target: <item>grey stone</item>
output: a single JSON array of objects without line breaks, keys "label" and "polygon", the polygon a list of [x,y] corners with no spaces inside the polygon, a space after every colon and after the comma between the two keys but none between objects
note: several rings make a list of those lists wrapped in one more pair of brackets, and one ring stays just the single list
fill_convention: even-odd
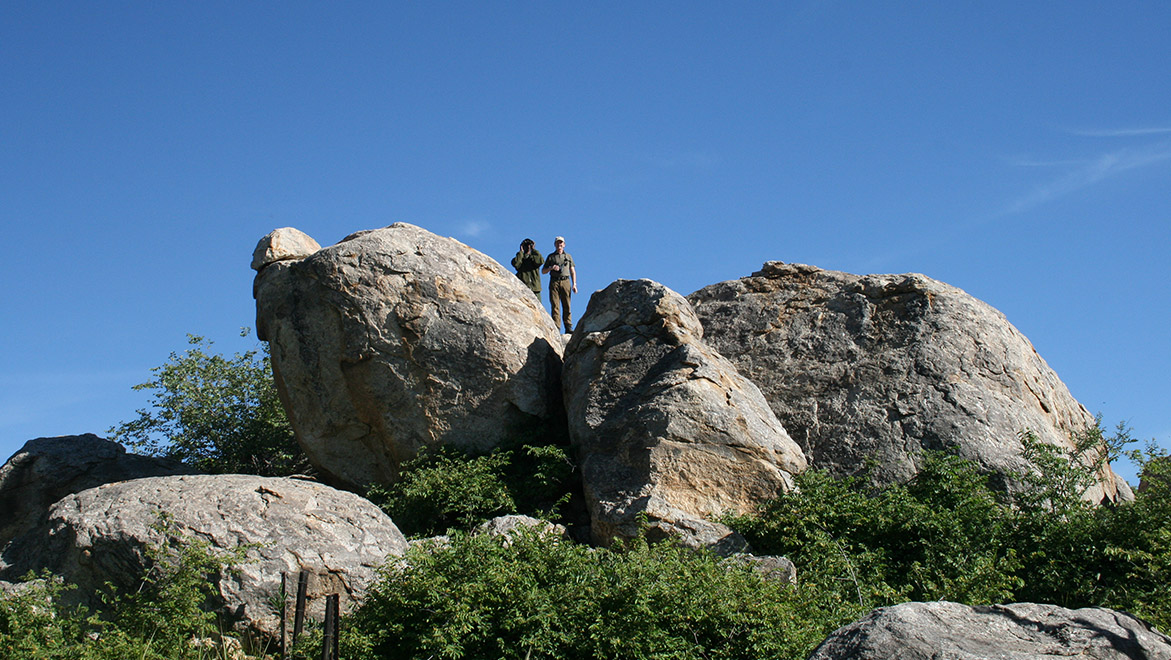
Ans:
[{"label": "grey stone", "polygon": [[[752,552],[752,548],[744,537],[724,524],[703,518],[676,513],[667,519],[650,519],[646,524],[646,538],[652,542],[671,542],[679,546],[693,550],[706,550],[723,557]],[[636,526],[630,526],[630,530],[637,530]]]},{"label": "grey stone", "polygon": [[791,584],[797,584],[796,566],[787,557],[772,555],[756,555],[744,553],[738,553],[728,557],[726,561],[748,565],[765,579],[784,582]]},{"label": "grey stone", "polygon": [[774,416],[758,389],[703,340],[703,330],[686,299],[651,280],[620,280],[593,295],[565,351],[563,385],[571,439],[579,455],[595,543],[637,535],[641,515],[660,532],[681,536],[685,545],[727,541],[737,544],[727,528],[704,519],[724,513],[742,513],[792,487],[792,476],[805,468],[805,457]]},{"label": "grey stone", "polygon": [[254,250],[251,266],[253,270],[260,271],[266,266],[279,261],[298,260],[309,256],[321,249],[316,240],[299,230],[289,227],[274,230],[261,239]]},{"label": "grey stone", "polygon": [[[860,473],[874,462],[870,476],[877,484],[909,479],[918,469],[924,449],[951,450],[998,476],[1002,488],[1017,488],[1012,475],[1026,469],[1018,434],[1028,428],[1043,442],[1069,448],[1071,434],[1093,424],[1094,420],[1021,334],[998,311],[960,290],[918,274],[858,276],[799,264],[769,262],[752,276],[703,288],[688,297],[703,324],[706,340],[760,387],[777,416],[815,465],[840,475]],[[1127,499],[1130,488],[1107,468],[1087,500]]]},{"label": "grey stone", "polygon": [[506,544],[510,543],[512,538],[520,529],[535,529],[542,533],[562,538],[569,539],[567,529],[561,525],[529,516],[521,515],[507,515],[497,517],[480,524],[473,531],[473,535],[489,535],[503,538]]},{"label": "grey stone", "polygon": [[323,617],[324,595],[339,593],[343,611],[360,602],[382,563],[405,552],[407,541],[388,517],[373,504],[354,494],[304,480],[243,475],[195,475],[145,478],[110,484],[68,495],[52,507],[47,524],[12,542],[22,548],[23,563],[0,577],[11,580],[29,570],[47,569],[79,587],[76,593],[85,599],[107,581],[126,589],[136,588],[136,581],[151,564],[146,548],[162,543],[169,533],[180,539],[206,541],[216,555],[249,545],[238,573],[224,573],[214,577],[220,613],[233,623],[235,631],[256,636],[277,634],[279,618],[271,600],[279,594],[281,572],[291,575],[290,593],[295,591],[297,575],[303,569],[309,572],[310,616]]},{"label": "grey stone", "polygon": [[360,232],[303,259],[269,264],[255,278],[259,334],[269,341],[276,384],[300,445],[328,481],[350,487],[395,481],[400,465],[425,446],[444,445],[482,452],[494,448],[521,427],[563,417],[560,399],[560,336],[535,296],[516,276],[485,255],[451,238],[442,238],[413,225],[398,223],[382,229]]},{"label": "grey stone", "polygon": [[1052,605],[1020,603],[1010,605],[975,607],[949,602],[916,603],[912,602],[874,610],[864,618],[834,632],[809,656],[809,660],[984,660],[1042,660],[1050,657],[1071,660],[1171,660],[1171,639],[1141,620],[1126,613],[1102,608],[1067,609]]},{"label": "grey stone", "polygon": [[0,559],[0,567],[9,562],[5,550],[11,540],[44,522],[50,506],[65,496],[104,484],[143,477],[191,474],[197,472],[179,461],[128,454],[120,444],[89,434],[31,439],[0,467]]}]

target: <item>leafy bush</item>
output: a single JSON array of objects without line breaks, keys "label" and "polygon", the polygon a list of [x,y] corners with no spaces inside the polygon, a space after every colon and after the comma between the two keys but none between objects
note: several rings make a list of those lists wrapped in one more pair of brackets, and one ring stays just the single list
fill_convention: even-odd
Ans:
[{"label": "leafy bush", "polygon": [[383,508],[405,534],[414,537],[434,536],[450,529],[466,530],[492,517],[514,513],[551,517],[570,496],[574,467],[568,455],[563,439],[539,426],[534,430],[514,434],[513,440],[487,455],[470,455],[448,448],[425,449],[414,459],[404,464],[397,482],[389,486],[374,485],[368,490],[367,497]]},{"label": "leafy bush", "polygon": [[809,606],[789,584],[767,581],[746,566],[665,544],[650,544],[640,539],[615,549],[590,549],[530,529],[506,541],[497,537],[454,534],[449,545],[409,552],[404,562],[390,566],[361,609],[348,620],[343,632],[344,658],[404,658],[730,658],[799,657],[830,631],[825,621],[808,619]]},{"label": "leafy bush", "polygon": [[215,596],[209,577],[235,566],[242,560],[244,549],[225,555],[213,554],[205,541],[181,538],[169,531],[165,539],[147,550],[153,565],[142,577],[138,589],[117,593],[109,584],[101,599],[103,606],[95,613],[83,606],[67,606],[64,595],[75,588],[47,574],[34,581],[32,575],[18,593],[0,598],[0,660],[25,660],[29,658],[57,658],[73,660],[121,660],[128,657],[146,660],[202,660],[226,656],[216,616],[204,606]]},{"label": "leafy bush", "polygon": [[[1166,480],[1137,494],[1134,503],[1094,506],[1081,498],[1104,463],[1131,440],[1125,427],[1114,434],[1106,438],[1097,428],[1076,436],[1073,451],[1040,445],[1026,433],[1021,439],[1036,469],[1017,476],[1026,489],[1011,498],[992,490],[973,464],[949,455],[929,454],[920,473],[909,482],[873,490],[857,479],[836,480],[821,471],[811,471],[798,477],[799,492],[787,493],[754,514],[728,520],[761,552],[787,555],[797,566],[803,584],[833,595],[838,602],[851,599],[870,608],[904,601],[943,599],[973,604],[1019,601],[1051,603],[1068,607],[1105,606],[1129,611],[1171,630],[1171,487]],[[1152,476],[1167,468],[1161,453],[1153,448],[1132,455]]]},{"label": "leafy bush", "polygon": [[112,438],[144,453],[175,458],[209,473],[243,473],[267,476],[282,476],[304,471],[308,464],[295,439],[274,385],[267,349],[262,353],[252,350],[230,357],[209,353],[212,342],[196,335],[188,335],[190,347],[183,354],[171,353],[167,363],[152,370],[154,378],[133,388],[152,392],[151,409],[139,409],[137,418],[109,430]]},{"label": "leafy bush", "polygon": [[440,534],[452,527],[468,528],[483,520],[515,511],[515,504],[503,480],[502,471],[510,456],[506,453],[475,457],[467,457],[449,451],[436,450],[424,453],[404,465],[398,481],[390,486],[372,486],[366,496],[383,508],[399,528],[409,536],[430,536]]},{"label": "leafy bush", "polygon": [[788,556],[797,566],[803,582],[815,581],[820,588],[868,608],[909,600],[949,599],[965,602],[994,602],[1006,599],[1019,584],[1014,571],[1020,564],[1014,552],[1000,541],[1006,532],[1008,508],[1001,504],[972,464],[949,455],[930,454],[918,475],[909,482],[871,492],[862,479],[837,479],[815,469],[797,477],[798,491],[788,493],[765,505],[758,514],[728,519],[728,523],[741,532],[758,551]]}]

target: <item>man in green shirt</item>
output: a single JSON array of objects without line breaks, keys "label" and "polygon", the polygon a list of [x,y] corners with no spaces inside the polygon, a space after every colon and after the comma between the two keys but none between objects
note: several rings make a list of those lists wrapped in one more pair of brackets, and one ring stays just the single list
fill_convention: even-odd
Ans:
[{"label": "man in green shirt", "polygon": [[519,250],[511,263],[517,275],[539,298],[541,291],[541,280],[539,271],[543,264],[543,258],[540,252],[535,248],[535,244],[532,239],[526,238],[521,242]]},{"label": "man in green shirt", "polygon": [[551,306],[551,313],[554,324],[558,326],[561,322],[560,306],[564,304],[564,329],[566,334],[572,332],[572,320],[570,304],[571,293],[577,293],[576,272],[572,257],[564,251],[565,241],[563,237],[557,236],[554,240],[555,251],[548,256],[541,271],[544,274],[550,274],[549,294]]}]

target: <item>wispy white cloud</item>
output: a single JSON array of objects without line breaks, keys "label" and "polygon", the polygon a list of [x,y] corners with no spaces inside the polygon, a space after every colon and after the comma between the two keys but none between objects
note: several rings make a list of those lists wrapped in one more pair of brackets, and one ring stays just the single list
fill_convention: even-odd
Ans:
[{"label": "wispy white cloud", "polygon": [[1017,156],[1004,159],[1011,167],[1036,168],[1069,167],[1083,166],[1093,161],[1087,159],[1039,159],[1026,156]]},{"label": "wispy white cloud", "polygon": [[463,223],[460,228],[460,235],[472,238],[478,237],[486,233],[490,230],[491,226],[488,222],[480,220],[468,220]]},{"label": "wispy white cloud", "polygon": [[1126,172],[1151,166],[1171,159],[1171,142],[1162,142],[1139,148],[1123,149],[1105,153],[1095,158],[1075,163],[1074,168],[1062,176],[1039,186],[1029,193],[1013,202],[1003,211],[1003,215],[1019,213],[1093,185]]},{"label": "wispy white cloud", "polygon": [[1171,127],[1142,127],[1140,128],[1110,129],[1070,129],[1069,132],[1074,135],[1086,137],[1101,137],[1105,138],[1118,137],[1135,137],[1161,135],[1171,134]]}]

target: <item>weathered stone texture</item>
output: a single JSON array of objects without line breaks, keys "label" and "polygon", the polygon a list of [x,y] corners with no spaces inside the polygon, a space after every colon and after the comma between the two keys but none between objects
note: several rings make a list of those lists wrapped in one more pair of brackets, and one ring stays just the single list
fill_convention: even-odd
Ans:
[{"label": "weathered stone texture", "polygon": [[[1028,428],[1043,442],[1069,447],[1071,433],[1094,423],[1093,416],[1082,407],[1024,337],[995,309],[954,287],[917,274],[859,276],[802,265],[770,262],[751,276],[706,287],[688,296],[703,324],[706,340],[760,387],[781,422],[810,458],[811,464],[841,474],[857,474],[874,462],[871,478],[880,483],[904,480],[916,473],[923,449],[949,449],[1000,476],[1005,487],[1014,488],[1010,474],[1025,468],[1018,434]],[[1106,469],[1100,485],[1087,499],[1132,497],[1124,481]]]},{"label": "weathered stone texture", "polygon": [[1171,660],[1171,638],[1155,630],[1144,622],[1126,613],[1102,608],[1067,609],[1052,605],[1026,603],[998,606],[975,607],[942,601],[927,603],[907,603],[875,610],[862,619],[834,632],[810,655],[809,660],[940,660],[1043,660],[1049,658],[1068,660]]},{"label": "weathered stone texture", "polygon": [[345,609],[359,601],[376,576],[376,568],[390,556],[403,555],[408,543],[395,525],[379,508],[357,495],[303,480],[242,475],[195,475],[145,478],[109,484],[67,496],[52,507],[47,523],[12,542],[23,562],[0,577],[11,580],[30,570],[48,569],[79,586],[77,593],[88,597],[107,581],[123,588],[136,588],[137,580],[151,563],[145,550],[166,538],[159,526],[165,514],[170,533],[179,538],[204,540],[215,554],[251,544],[237,574],[220,574],[214,584],[222,601],[219,611],[241,631],[267,635],[278,631],[278,614],[270,605],[270,599],[279,593],[281,572],[291,573],[294,582],[300,569],[310,571],[311,614],[320,620],[324,594],[339,593]]},{"label": "weathered stone texture", "polygon": [[736,372],[731,364],[703,342],[703,330],[686,299],[651,280],[621,280],[594,294],[566,349],[563,383],[571,439],[579,454],[595,540],[603,542],[618,536],[629,537],[637,532],[637,516],[644,512],[656,527],[664,526],[686,538],[702,536],[725,537],[703,518],[726,512],[743,512],[791,487],[792,476],[805,468],[805,457],[774,416],[756,386]]},{"label": "weathered stone texture", "polygon": [[317,241],[299,230],[289,227],[275,229],[260,240],[254,251],[251,266],[253,270],[259,271],[268,265],[279,261],[294,260],[299,260],[309,256],[321,249]]},{"label": "weathered stone texture", "polygon": [[0,567],[9,562],[4,556],[4,549],[11,540],[43,522],[51,505],[65,496],[104,484],[143,477],[191,474],[197,472],[179,461],[128,454],[121,445],[92,434],[33,439],[29,441],[0,467]]},{"label": "weathered stone texture", "polygon": [[329,479],[351,487],[395,480],[401,463],[413,457],[424,445],[447,445],[482,451],[491,449],[522,425],[561,416],[559,381],[561,338],[539,302],[518,278],[487,256],[450,238],[442,238],[410,224],[398,223],[382,229],[356,233],[301,260],[271,263],[256,276],[258,333],[269,341],[277,386],[299,442],[314,465]]}]

